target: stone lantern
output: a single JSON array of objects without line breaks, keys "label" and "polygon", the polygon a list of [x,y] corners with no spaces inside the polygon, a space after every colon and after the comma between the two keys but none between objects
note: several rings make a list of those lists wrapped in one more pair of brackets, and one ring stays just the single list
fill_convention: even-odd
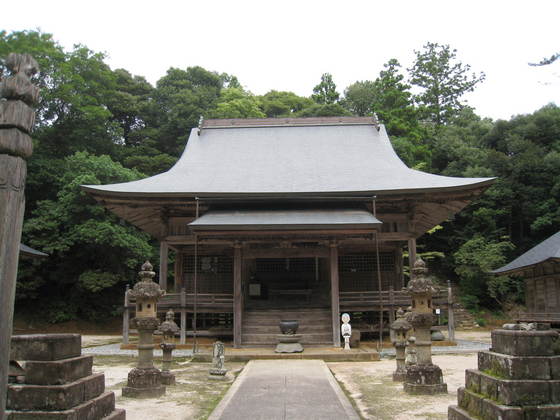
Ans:
[{"label": "stone lantern", "polygon": [[166,320],[160,325],[159,330],[163,336],[163,341],[160,345],[163,352],[162,364],[161,383],[165,385],[175,385],[175,376],[170,371],[170,367],[172,360],[172,351],[176,348],[175,341],[175,335],[179,332],[179,328],[174,321],[174,312],[170,309],[166,314]]},{"label": "stone lantern", "polygon": [[145,262],[139,274],[140,279],[129,292],[129,297],[136,299],[136,317],[131,320],[131,326],[137,329],[139,334],[138,353],[138,366],[129,372],[127,386],[123,387],[122,396],[139,398],[156,397],[165,394],[165,387],[161,385],[161,372],[153,364],[153,334],[160,322],[157,317],[157,303],[159,299],[165,292],[161,290],[158,284],[152,281],[156,273],[152,271],[153,267],[149,262]]},{"label": "stone lantern", "polygon": [[394,336],[393,345],[396,351],[396,359],[397,367],[393,375],[393,381],[403,382],[406,376],[405,357],[405,352],[407,341],[407,333],[412,327],[410,323],[405,318],[405,314],[401,307],[397,312],[397,318],[390,327],[394,332]]},{"label": "stone lantern", "polygon": [[407,368],[404,386],[405,391],[412,394],[426,394],[447,393],[447,386],[443,381],[441,368],[432,363],[431,352],[431,328],[434,319],[432,303],[432,297],[437,291],[430,277],[428,276],[424,261],[417,259],[412,270],[412,277],[408,285],[405,289],[410,295],[412,300],[411,312],[407,315],[407,319],[414,329],[417,364]]}]

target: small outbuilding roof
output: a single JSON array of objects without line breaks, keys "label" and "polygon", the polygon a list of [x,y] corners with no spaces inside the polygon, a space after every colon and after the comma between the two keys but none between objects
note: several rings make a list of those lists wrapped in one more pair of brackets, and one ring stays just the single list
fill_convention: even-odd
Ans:
[{"label": "small outbuilding roof", "polygon": [[97,196],[136,197],[165,197],[264,196],[291,197],[301,195],[396,194],[406,192],[429,192],[471,189],[491,185],[493,178],[460,178],[435,175],[408,168],[397,156],[383,126],[366,117],[333,117],[329,118],[308,118],[208,120],[199,128],[192,130],[184,152],[178,162],[167,172],[137,181],[106,185],[88,185],[82,187]]},{"label": "small outbuilding roof", "polygon": [[496,274],[508,274],[530,266],[532,266],[548,260],[560,260],[560,232],[558,232],[542,242],[529,250],[508,264],[491,272]]},{"label": "small outbuilding roof", "polygon": [[20,254],[23,256],[33,258],[41,258],[48,257],[49,255],[45,253],[41,252],[30,247],[20,243]]},{"label": "small outbuilding roof", "polygon": [[380,221],[369,212],[361,209],[307,209],[295,210],[214,210],[209,211],[188,225],[194,230],[274,230],[278,229],[285,230],[296,230],[303,229],[307,230],[320,229],[373,229],[381,225]]}]

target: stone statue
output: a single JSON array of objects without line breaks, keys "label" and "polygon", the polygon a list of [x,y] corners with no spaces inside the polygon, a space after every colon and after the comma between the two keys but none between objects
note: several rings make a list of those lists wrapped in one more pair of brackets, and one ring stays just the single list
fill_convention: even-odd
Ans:
[{"label": "stone statue", "polygon": [[348,313],[344,313],[341,317],[342,321],[341,329],[341,333],[344,339],[344,350],[350,350],[350,346],[349,343],[352,332],[352,329],[350,323],[349,325],[350,317]]},{"label": "stone statue", "polygon": [[227,372],[227,370],[224,366],[225,358],[225,348],[223,342],[218,341],[213,344],[213,351],[212,366],[209,372],[209,379],[224,379]]}]

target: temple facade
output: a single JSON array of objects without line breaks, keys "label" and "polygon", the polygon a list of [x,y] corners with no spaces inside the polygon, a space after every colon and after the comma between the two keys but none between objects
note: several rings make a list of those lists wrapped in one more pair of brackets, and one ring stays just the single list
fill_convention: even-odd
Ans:
[{"label": "temple facade", "polygon": [[[352,313],[353,326],[365,332],[388,328],[398,307],[410,305],[410,298],[400,290],[404,285],[403,249],[407,249],[413,261],[416,253],[415,239],[458,212],[492,184],[491,178],[457,178],[434,175],[408,168],[397,156],[383,126],[370,117],[331,117],[327,118],[300,118],[207,120],[192,131],[181,159],[167,172],[141,180],[119,184],[82,186],[100,203],[120,217],[160,240],[160,286],[168,292],[159,303],[162,313],[170,308],[181,315],[181,340],[188,334],[233,335],[234,346],[274,345],[280,319],[299,319],[303,344],[340,345],[340,313]],[[174,253],[173,275],[169,277],[169,251]]]}]

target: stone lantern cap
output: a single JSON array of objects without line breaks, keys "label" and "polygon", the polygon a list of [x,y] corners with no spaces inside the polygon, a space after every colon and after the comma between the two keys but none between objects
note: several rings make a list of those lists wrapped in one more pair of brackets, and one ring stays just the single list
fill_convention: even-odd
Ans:
[{"label": "stone lantern cap", "polygon": [[174,335],[174,334],[179,332],[179,328],[175,322],[174,321],[174,312],[170,309],[166,314],[166,320],[160,325],[159,330],[162,334],[167,335]]},{"label": "stone lantern cap", "polygon": [[427,269],[424,261],[419,257],[414,264],[412,271],[412,277],[406,288],[404,288],[410,295],[425,294],[436,294],[439,290],[435,288],[431,277],[427,275],[428,269]]},{"label": "stone lantern cap", "polygon": [[158,284],[152,280],[156,273],[152,271],[153,267],[147,260],[142,266],[139,276],[141,280],[134,285],[133,289],[129,291],[130,296],[137,299],[139,298],[158,299],[166,293],[161,289]]},{"label": "stone lantern cap", "polygon": [[390,328],[395,331],[397,332],[401,332],[405,333],[411,329],[412,325],[406,320],[404,311],[403,311],[401,307],[397,312],[397,319],[391,324]]}]

